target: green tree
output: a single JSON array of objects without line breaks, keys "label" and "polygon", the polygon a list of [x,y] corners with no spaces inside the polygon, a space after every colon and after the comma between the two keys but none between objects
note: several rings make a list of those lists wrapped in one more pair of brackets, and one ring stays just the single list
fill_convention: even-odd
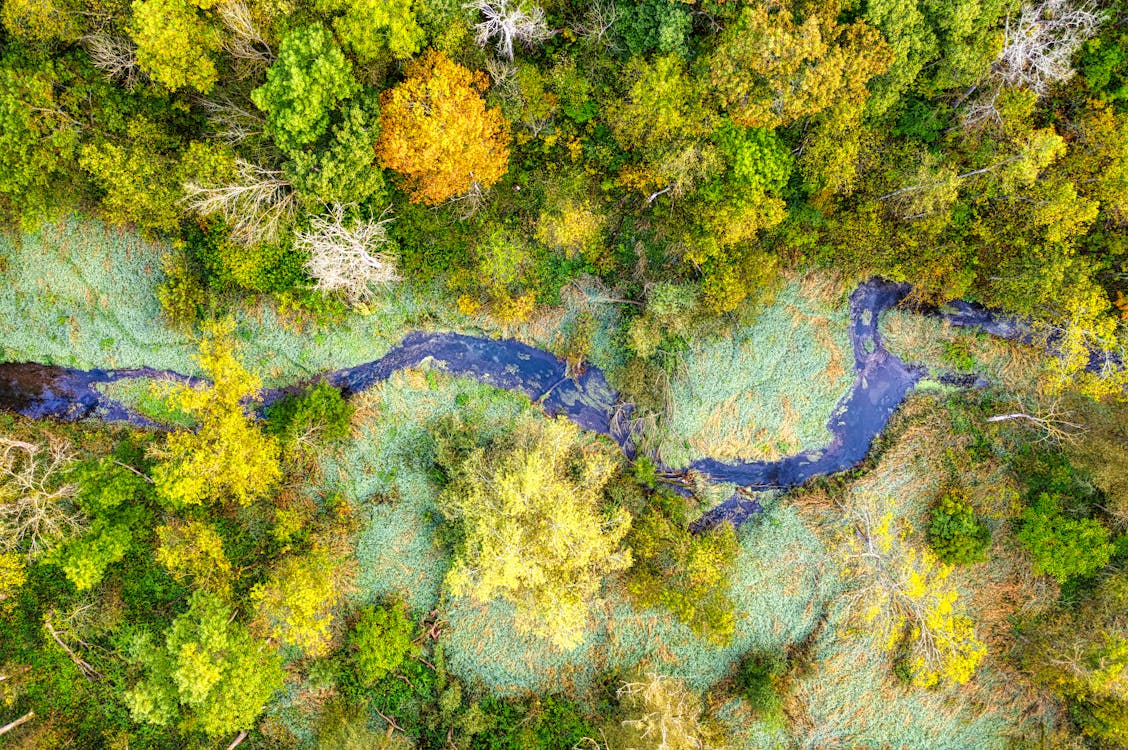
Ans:
[{"label": "green tree", "polygon": [[384,606],[363,608],[349,641],[357,674],[363,684],[371,686],[388,675],[396,672],[405,659],[419,651],[418,646],[413,643],[414,624],[409,617],[406,604],[401,601],[394,601]]},{"label": "green tree", "polygon": [[212,324],[207,328],[198,360],[202,370],[213,379],[213,386],[182,387],[172,397],[175,406],[196,420],[200,426],[196,432],[183,430],[170,434],[164,446],[155,446],[151,452],[159,461],[152,473],[159,497],[175,506],[196,505],[209,501],[232,500],[243,506],[269,494],[281,480],[280,449],[276,439],[263,434],[260,428],[246,413],[244,402],[254,402],[261,386],[260,379],[243,368],[235,356],[232,338],[233,322]]},{"label": "green tree", "polygon": [[346,58],[328,30],[319,23],[292,30],[283,37],[277,59],[268,70],[266,83],[251,92],[251,99],[267,116],[267,127],[276,145],[285,152],[295,152],[313,143],[328,130],[331,114],[341,101],[349,99],[359,91],[359,85],[353,76],[352,65]]},{"label": "green tree", "polygon": [[369,62],[377,60],[386,53],[399,60],[408,59],[420,51],[427,36],[417,21],[417,10],[412,0],[320,0],[319,7],[323,13],[342,13],[333,20],[333,26],[339,38],[356,56],[360,62]]},{"label": "green tree", "polygon": [[0,70],[0,206],[8,216],[29,228],[48,216],[59,203],[74,163],[78,140],[78,125],[64,111],[57,98],[57,81],[47,71],[12,65],[7,55]]},{"label": "green tree", "polygon": [[83,26],[79,7],[68,0],[4,0],[0,13],[0,19],[5,27],[14,37],[33,42],[74,42],[82,35]]},{"label": "green tree", "polygon": [[1018,655],[1023,665],[1035,679],[1069,701],[1073,718],[1086,734],[1098,741],[1100,747],[1119,747],[1128,744],[1128,577],[1123,571],[1100,579],[1094,593],[1074,608],[1062,607],[1025,626]]},{"label": "green tree", "polygon": [[1114,549],[1108,529],[1096,519],[1067,517],[1063,512],[1061,498],[1042,492],[1032,506],[1022,513],[1022,526],[1017,535],[1018,540],[1028,549],[1034,559],[1034,569],[1037,574],[1049,574],[1063,584],[1071,578],[1092,575],[1108,564]]},{"label": "green tree", "polygon": [[214,57],[221,45],[222,36],[212,23],[203,16],[200,9],[210,6],[210,2],[182,0],[134,0],[132,7],[133,12],[128,31],[137,47],[137,65],[155,80],[174,90],[190,87],[202,93],[209,93],[219,78]]},{"label": "green tree", "polygon": [[141,668],[145,676],[125,694],[125,701],[136,721],[165,726],[181,718],[188,729],[201,731],[212,737],[252,728],[267,701],[282,685],[283,675],[280,656],[264,642],[252,637],[245,626],[233,620],[231,607],[214,593],[198,591],[191,596],[188,610],[175,619],[164,635],[162,643],[154,644],[148,634],[137,635],[128,652],[129,660]]},{"label": "green tree", "polygon": [[735,605],[727,593],[739,546],[733,526],[726,523],[702,533],[692,533],[687,526],[683,511],[670,515],[655,508],[636,519],[627,538],[634,560],[627,583],[628,589],[642,607],[665,607],[680,621],[686,624],[697,634],[718,645],[729,644],[735,631]]},{"label": "green tree", "polygon": [[942,496],[932,510],[928,530],[928,538],[930,545],[939,558],[946,563],[959,565],[979,562],[986,559],[986,550],[991,540],[990,530],[976,517],[974,509],[966,495],[960,491],[949,491]]},{"label": "green tree", "polygon": [[383,172],[376,163],[375,147],[379,133],[378,112],[373,102],[353,101],[341,113],[340,120],[332,126],[330,136],[325,147],[314,151],[300,151],[292,153],[292,159],[284,169],[301,201],[311,209],[333,204],[363,204],[374,206],[384,200],[386,190]]},{"label": "green tree", "polygon": [[158,125],[143,117],[136,117],[127,124],[125,146],[105,141],[82,146],[79,163],[91,176],[103,193],[101,207],[106,217],[113,222],[136,225],[147,229],[171,231],[178,227],[181,213],[178,204],[182,193],[171,153],[180,145],[164,133]]},{"label": "green tree", "polygon": [[232,572],[232,566],[225,553],[222,539],[211,525],[203,521],[192,520],[188,521],[174,521],[156,528],[158,544],[154,553],[155,559],[178,581],[191,582],[194,587],[224,594],[228,593]]},{"label": "green tree", "polygon": [[602,490],[615,472],[616,461],[606,447],[584,441],[575,425],[563,419],[546,420],[529,416],[516,425],[512,433],[486,449],[476,448],[454,465],[446,466],[452,477],[439,502],[445,518],[459,527],[461,537],[446,582],[455,596],[468,595],[484,603],[497,595],[515,604],[518,628],[546,638],[561,649],[572,649],[582,642],[590,605],[607,574],[630,567],[631,554],[619,546],[630,526],[629,514],[621,509],[608,514],[603,509]]},{"label": "green tree", "polygon": [[810,12],[800,19],[792,2],[782,2],[774,5],[754,4],[744,6],[735,21],[726,28],[703,63],[713,92],[735,122],[747,126],[773,128],[828,109],[849,104],[859,108],[869,96],[865,84],[872,78],[888,69],[893,60],[893,52],[876,29],[860,20],[843,27],[836,23],[841,7],[837,1],[804,6]]}]

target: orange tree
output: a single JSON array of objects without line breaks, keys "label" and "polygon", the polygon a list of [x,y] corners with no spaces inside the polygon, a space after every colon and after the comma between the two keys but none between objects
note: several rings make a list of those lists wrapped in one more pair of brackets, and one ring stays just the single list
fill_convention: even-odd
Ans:
[{"label": "orange tree", "polygon": [[434,205],[454,196],[465,194],[476,185],[485,189],[495,183],[508,171],[508,127],[498,108],[487,109],[482,96],[488,85],[487,75],[464,68],[442,53],[430,51],[406,66],[406,81],[382,94],[382,131],[376,147],[381,166],[400,172],[413,201]]}]

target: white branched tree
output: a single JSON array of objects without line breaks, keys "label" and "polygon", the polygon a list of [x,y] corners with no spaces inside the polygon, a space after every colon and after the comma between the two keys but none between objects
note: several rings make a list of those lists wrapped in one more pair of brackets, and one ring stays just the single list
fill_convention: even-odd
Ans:
[{"label": "white branched tree", "polygon": [[1026,88],[1041,96],[1053,83],[1068,80],[1074,73],[1071,63],[1072,57],[1085,41],[1095,34],[1103,19],[1095,4],[1088,1],[1076,6],[1068,0],[1044,0],[1040,3],[1024,5],[1017,18],[1008,19],[1005,31],[1005,44],[996,62],[996,69],[1003,82],[1009,86]]},{"label": "white branched tree", "polygon": [[315,289],[344,296],[351,304],[360,305],[370,300],[376,287],[388,285],[398,279],[394,257],[383,250],[389,243],[387,227],[393,219],[386,213],[378,220],[347,221],[347,206],[336,204],[331,207],[326,215],[312,218],[309,229],[298,233],[295,240],[295,247],[310,254],[305,268],[316,281]]},{"label": "white branched tree", "polygon": [[259,63],[270,64],[274,59],[274,54],[249,5],[243,0],[227,0],[218,5],[216,9],[221,20],[230,34],[224,42],[225,49],[234,59]]},{"label": "white branched tree", "polygon": [[520,2],[511,5],[509,0],[473,0],[464,7],[480,12],[483,20],[475,26],[479,45],[484,46],[492,39],[496,39],[496,47],[498,54],[511,61],[514,56],[514,42],[518,41],[530,47],[543,42],[552,37],[556,33],[548,29],[543,9],[535,5],[527,6]]},{"label": "white branched tree", "polygon": [[127,37],[95,32],[82,38],[82,44],[90,56],[92,65],[110,78],[120,82],[128,88],[132,88],[140,79],[141,74],[136,55],[136,45]]},{"label": "white branched tree", "polygon": [[63,480],[62,473],[74,457],[67,444],[60,440],[52,440],[44,446],[0,436],[0,552],[23,552],[30,558],[38,556],[83,528],[83,515],[71,502],[77,488]]},{"label": "white branched tree", "polygon": [[229,185],[205,186],[195,182],[184,183],[185,202],[191,209],[204,216],[221,215],[229,225],[232,239],[247,245],[273,240],[278,235],[280,228],[294,216],[297,206],[291,183],[278,171],[265,168],[240,159],[235,159],[235,178]]}]

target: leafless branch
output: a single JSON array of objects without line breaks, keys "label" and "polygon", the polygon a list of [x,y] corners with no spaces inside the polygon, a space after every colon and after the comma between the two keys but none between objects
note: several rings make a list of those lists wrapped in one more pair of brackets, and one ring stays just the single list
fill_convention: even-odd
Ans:
[{"label": "leafless branch", "polygon": [[138,83],[142,75],[136,59],[136,46],[128,37],[99,33],[95,33],[83,37],[81,41],[91,59],[92,64],[113,80],[119,81],[127,88],[131,88]]},{"label": "leafless branch", "polygon": [[33,709],[21,717],[3,726],[0,726],[0,736],[1,736],[29,721],[36,715]]},{"label": "leafless branch", "polygon": [[77,489],[73,484],[61,482],[61,471],[72,461],[73,455],[65,441],[54,439],[44,446],[0,436],[0,550],[9,551],[25,548],[28,557],[32,558],[44,552],[83,527],[84,518],[71,501]]},{"label": "leafless branch", "polygon": [[1092,1],[1073,6],[1068,0],[1044,0],[1040,3],[1024,5],[1017,18],[1007,18],[1004,45],[995,64],[997,73],[1006,85],[1026,88],[1041,96],[1053,83],[1068,80],[1074,73],[1071,63],[1074,54],[1084,42],[1094,35],[1103,21],[1103,16]]},{"label": "leafless branch", "polygon": [[217,6],[218,15],[230,33],[224,44],[225,50],[235,59],[269,65],[274,59],[274,53],[258,25],[250,8],[244,0],[226,0]]},{"label": "leafless branch", "polygon": [[475,25],[478,44],[483,47],[492,39],[496,37],[496,49],[499,54],[511,61],[514,56],[514,42],[519,41],[529,47],[543,42],[552,37],[556,32],[548,29],[543,9],[534,5],[526,7],[519,2],[511,6],[508,0],[474,0],[463,7],[478,11],[484,20]]},{"label": "leafless branch", "polygon": [[247,139],[265,133],[265,121],[261,113],[255,109],[238,103],[229,97],[222,96],[214,99],[202,98],[198,101],[207,115],[209,123],[215,132],[216,139],[232,145],[237,145]]},{"label": "leafless branch", "polygon": [[312,218],[309,230],[298,232],[294,246],[309,253],[306,269],[317,282],[314,288],[325,292],[340,293],[354,305],[364,304],[371,299],[374,287],[387,285],[399,279],[394,258],[381,250],[388,244],[387,227],[393,220],[386,210],[379,220],[346,222],[347,206],[336,204],[331,207],[326,215]]},{"label": "leafless branch", "polygon": [[273,240],[278,234],[281,227],[293,218],[297,207],[292,185],[285,179],[280,171],[265,168],[236,158],[236,178],[232,184],[213,187],[206,187],[194,182],[184,184],[185,196],[184,200],[191,209],[204,216],[220,215],[229,223],[232,239],[247,245]]}]

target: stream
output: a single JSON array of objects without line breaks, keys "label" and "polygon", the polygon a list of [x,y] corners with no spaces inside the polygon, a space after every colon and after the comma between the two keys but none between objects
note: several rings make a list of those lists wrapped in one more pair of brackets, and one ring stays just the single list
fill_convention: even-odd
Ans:
[{"label": "stream", "polygon": [[[632,418],[633,406],[621,401],[600,370],[589,366],[580,376],[567,377],[565,363],[551,353],[512,339],[498,340],[447,332],[411,332],[379,360],[318,375],[340,389],[346,397],[370,388],[397,371],[432,361],[452,375],[466,376],[495,387],[523,393],[550,415],[564,415],[582,428],[610,436],[630,459],[636,455],[642,428]],[[772,461],[723,462],[705,457],[688,466],[711,482],[732,483],[751,490],[787,489],[817,476],[844,471],[860,463],[893,414],[925,372],[922,367],[908,365],[885,348],[878,326],[881,313],[901,302],[910,290],[910,286],[874,278],[859,285],[849,297],[850,335],[854,357],[855,380],[826,423],[832,439],[825,446]],[[0,363],[0,407],[32,418],[95,419],[126,422],[140,427],[161,427],[98,391],[96,385],[134,378],[161,378],[190,383],[197,380],[174,372],[144,368],[112,370],[85,370],[31,363]],[[1000,337],[1029,342],[1034,337],[1028,324],[969,303],[956,302],[934,311],[954,325],[977,327]],[[700,517],[693,526],[705,528],[727,520],[739,525],[762,510],[756,500],[738,493]],[[301,388],[302,383],[263,392],[263,406]],[[960,385],[984,385],[973,377]]]}]

